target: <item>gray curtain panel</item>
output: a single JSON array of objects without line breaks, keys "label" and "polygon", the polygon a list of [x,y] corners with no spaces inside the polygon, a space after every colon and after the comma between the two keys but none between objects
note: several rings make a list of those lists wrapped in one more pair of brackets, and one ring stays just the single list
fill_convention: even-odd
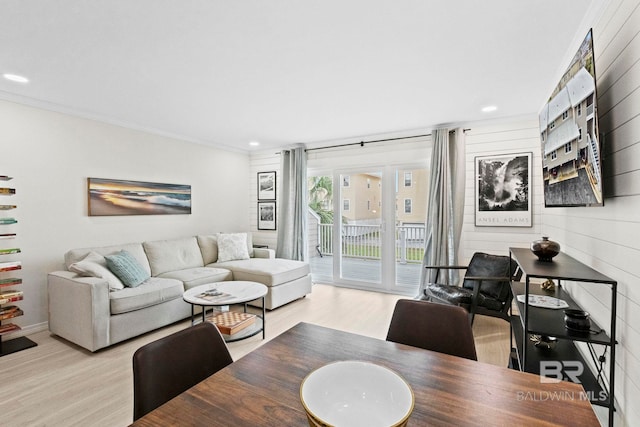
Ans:
[{"label": "gray curtain panel", "polygon": [[279,208],[276,257],[303,261],[307,259],[308,244],[307,225],[308,206],[307,197],[307,180],[306,153],[303,147],[281,151],[281,169],[282,179],[281,184],[282,188]]},{"label": "gray curtain panel", "polygon": [[[432,138],[433,145],[430,170],[431,172],[426,225],[425,254],[423,259],[419,295],[423,295],[425,284],[435,281],[435,270],[428,270],[423,267],[429,265],[458,265],[458,252],[464,209],[464,190],[465,176],[463,132],[459,129],[450,133],[448,129],[438,129],[433,131]],[[439,282],[445,284],[458,284],[458,275],[455,270],[441,271]]]}]

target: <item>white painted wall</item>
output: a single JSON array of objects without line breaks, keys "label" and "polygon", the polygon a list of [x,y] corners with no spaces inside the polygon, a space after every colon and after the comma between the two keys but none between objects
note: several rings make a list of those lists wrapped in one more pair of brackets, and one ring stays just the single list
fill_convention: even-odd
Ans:
[{"label": "white painted wall", "polygon": [[[602,15],[593,25],[600,131],[605,134],[603,172],[605,191],[604,208],[552,208],[542,210],[542,229],[561,243],[563,251],[586,264],[618,281],[618,300],[616,373],[615,394],[617,405],[616,426],[640,426],[640,407],[637,402],[640,391],[640,262],[640,137],[640,0],[612,0]],[[572,286],[572,292],[579,303],[607,330],[610,306],[608,292],[603,286]]]},{"label": "white painted wall", "polygon": [[[0,100],[0,174],[15,177],[9,184],[17,189],[17,195],[0,201],[15,204],[19,207],[4,214],[17,217],[19,224],[3,227],[3,232],[17,232],[17,239],[0,241],[3,247],[16,246],[22,248],[22,254],[5,256],[6,260],[22,260],[24,269],[15,276],[23,277],[24,300],[19,304],[26,314],[15,321],[27,331],[44,327],[47,320],[47,303],[46,280],[47,273],[61,268],[64,253],[71,248],[104,245],[179,237],[217,231],[247,230],[249,226],[247,190],[249,185],[249,155],[230,152],[13,103]],[[87,177],[95,177],[181,184],[192,185],[192,215],[89,217],[87,213]]]}]

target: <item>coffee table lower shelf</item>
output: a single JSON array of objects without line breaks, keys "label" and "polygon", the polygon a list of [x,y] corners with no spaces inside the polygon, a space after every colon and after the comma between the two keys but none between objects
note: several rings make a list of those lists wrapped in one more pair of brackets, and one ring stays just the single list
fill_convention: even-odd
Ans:
[{"label": "coffee table lower shelf", "polygon": [[255,336],[262,332],[264,336],[264,323],[263,319],[261,315],[256,315],[255,321],[253,324],[233,334],[225,334],[221,332],[221,334],[226,342],[233,342],[241,340]]}]

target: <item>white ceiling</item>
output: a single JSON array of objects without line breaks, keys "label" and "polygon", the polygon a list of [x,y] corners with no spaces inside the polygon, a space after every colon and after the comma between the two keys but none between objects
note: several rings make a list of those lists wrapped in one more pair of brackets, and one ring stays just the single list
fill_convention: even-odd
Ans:
[{"label": "white ceiling", "polygon": [[[588,29],[588,21],[605,0],[258,0],[2,0],[0,7],[0,73],[24,74],[31,82],[17,85],[0,77],[0,98],[30,104],[220,147],[249,150],[248,141],[260,141],[260,149],[385,133],[430,129],[440,124],[463,124],[479,120],[534,114],[540,109]],[[479,110],[488,104],[499,108],[488,115]]]}]

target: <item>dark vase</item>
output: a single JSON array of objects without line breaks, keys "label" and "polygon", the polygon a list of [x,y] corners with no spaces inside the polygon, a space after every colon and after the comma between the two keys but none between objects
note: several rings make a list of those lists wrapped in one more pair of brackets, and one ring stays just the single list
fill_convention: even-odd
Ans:
[{"label": "dark vase", "polygon": [[560,246],[557,242],[550,240],[545,235],[541,240],[537,240],[531,243],[531,248],[532,252],[537,256],[540,261],[552,261],[552,258],[556,256],[560,251]]}]

